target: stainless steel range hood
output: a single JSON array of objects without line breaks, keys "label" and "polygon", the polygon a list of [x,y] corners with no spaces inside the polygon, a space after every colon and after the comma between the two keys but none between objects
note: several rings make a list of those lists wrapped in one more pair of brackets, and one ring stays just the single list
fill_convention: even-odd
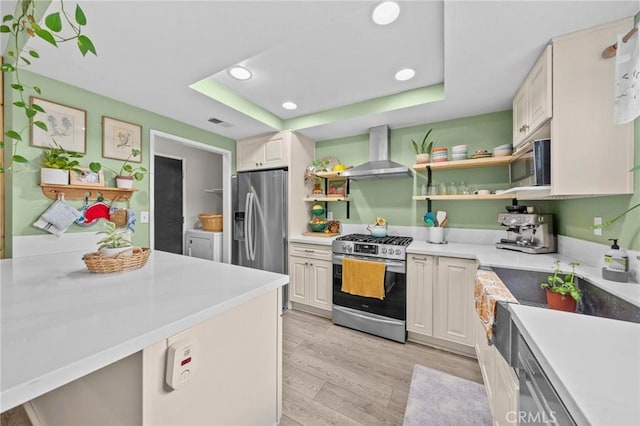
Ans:
[{"label": "stainless steel range hood", "polygon": [[370,161],[369,161],[340,173],[342,177],[346,177],[352,180],[364,180],[394,178],[403,178],[412,177],[412,172],[408,167],[392,161],[388,159],[389,147],[389,128],[386,124],[370,128],[370,139],[369,143],[370,149]]}]

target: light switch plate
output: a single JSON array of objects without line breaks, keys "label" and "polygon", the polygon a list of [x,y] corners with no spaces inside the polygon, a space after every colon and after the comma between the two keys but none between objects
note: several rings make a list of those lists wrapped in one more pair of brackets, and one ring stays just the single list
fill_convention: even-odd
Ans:
[{"label": "light switch plate", "polygon": [[143,211],[145,212],[141,212],[140,217],[140,223],[149,223],[149,212]]}]

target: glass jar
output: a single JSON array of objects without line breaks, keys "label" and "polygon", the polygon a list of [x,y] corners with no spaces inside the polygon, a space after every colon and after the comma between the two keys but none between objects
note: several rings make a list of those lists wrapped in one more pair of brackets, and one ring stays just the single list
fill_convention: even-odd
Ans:
[{"label": "glass jar", "polygon": [[447,195],[457,195],[458,193],[458,189],[455,183],[456,182],[450,182],[447,188]]},{"label": "glass jar", "polygon": [[447,195],[447,185],[443,182],[438,185],[438,195]]},{"label": "glass jar", "polygon": [[458,194],[461,195],[469,195],[470,193],[469,188],[464,181],[461,181],[458,186]]}]

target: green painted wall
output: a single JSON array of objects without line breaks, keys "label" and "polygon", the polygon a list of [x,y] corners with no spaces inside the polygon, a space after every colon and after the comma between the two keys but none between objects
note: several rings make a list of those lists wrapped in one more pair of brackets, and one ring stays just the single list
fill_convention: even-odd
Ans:
[{"label": "green painted wall", "polygon": [[[539,211],[556,214],[559,234],[601,243],[607,243],[607,238],[619,238],[621,246],[640,251],[640,207],[634,210],[613,226],[604,229],[602,237],[594,236],[590,226],[597,215],[606,220],[611,218],[640,202],[640,171],[635,176],[635,191],[633,195],[547,201],[527,201],[526,205],[535,205]],[[348,223],[373,223],[376,216],[386,217],[391,225],[423,226],[422,218],[426,209],[426,201],[412,201],[411,196],[420,193],[421,185],[426,182],[426,174],[415,174],[414,179],[390,179],[375,181],[351,182],[350,190],[353,200],[350,206],[350,218],[346,219],[346,204],[333,202],[328,208],[334,212],[335,219]],[[411,145],[411,138],[421,142],[424,132],[433,127],[432,137],[435,141],[434,147],[450,147],[460,144],[467,144],[470,152],[476,149],[491,149],[496,146],[511,142],[512,116],[510,111],[501,112],[399,129],[391,130],[390,159],[411,166],[415,161],[415,155]],[[497,223],[497,215],[509,202],[505,200],[486,201],[433,201],[432,210],[447,210],[450,226],[460,228],[500,229]],[[368,134],[326,141],[316,143],[316,158],[334,157],[348,165],[357,165],[369,160]],[[440,182],[464,182],[479,188],[499,189],[508,187],[508,172],[505,166],[487,168],[433,172],[433,180]],[[640,164],[640,118],[635,123],[635,164]],[[615,149],[613,141],[607,149]]]},{"label": "green painted wall", "polygon": [[[415,154],[411,142],[412,138],[420,143],[426,131],[433,127],[431,137],[434,141],[434,147],[450,147],[467,143],[469,152],[479,149],[491,150],[496,146],[511,142],[512,117],[511,110],[471,117],[391,130],[390,160],[412,166],[415,162]],[[373,223],[376,216],[385,216],[391,225],[423,226],[422,218],[427,208],[427,201],[413,201],[411,196],[420,194],[422,184],[426,183],[426,173],[414,173],[414,179],[388,179],[372,181],[350,182],[350,190],[353,200],[350,205],[350,218],[346,220],[346,205],[342,203],[332,203],[329,208],[334,212],[334,217],[346,223]],[[468,202],[433,201],[432,210],[446,210],[448,214],[448,226],[461,228],[481,228],[498,229],[497,212],[502,211],[509,202],[505,200]],[[492,167],[488,168],[433,172],[434,181],[447,183],[464,181],[468,185],[473,185],[478,189],[502,189],[508,187],[508,171],[506,167]],[[357,165],[369,160],[369,140],[366,134],[357,136],[320,142],[316,144],[316,158],[335,157],[347,165]]]},{"label": "green painted wall", "polygon": [[[87,122],[86,130],[87,152],[81,163],[85,167],[93,160],[118,170],[121,164],[119,160],[102,159],[102,115],[142,125],[142,147],[143,165],[148,168],[150,159],[149,142],[149,130],[153,129],[221,148],[231,151],[235,159],[235,141],[136,107],[57,81],[35,74],[23,71],[23,79],[27,84],[41,87],[43,93],[40,98],[85,110]],[[47,234],[31,224],[53,201],[44,196],[39,186],[39,161],[43,149],[29,146],[29,135],[28,131],[23,134],[24,141],[20,143],[18,152],[30,160],[28,164],[16,164],[14,172],[7,175],[7,204],[7,240],[10,245],[12,235],[26,235]],[[17,113],[10,108],[12,92],[9,86],[10,81],[5,81],[6,106],[5,129],[20,129],[27,125],[27,121],[23,114]],[[151,177],[147,176],[143,181],[134,183],[134,187],[138,190],[132,198],[132,206],[139,215],[139,211],[149,211],[149,185]],[[149,245],[149,225],[137,223],[133,240],[137,245]],[[81,227],[75,224],[66,232],[96,232],[101,226]],[[113,173],[107,171],[104,176],[108,186],[115,186]],[[70,201],[75,206],[81,207],[82,201]],[[10,150],[6,149],[5,156],[10,156]],[[8,247],[9,256],[12,250]]]},{"label": "green painted wall", "polygon": [[[634,183],[635,193],[631,195],[599,197],[556,201],[551,202],[551,210],[557,215],[558,221],[559,233],[573,237],[604,244],[608,244],[607,238],[615,238],[620,240],[619,245],[627,249],[640,250],[640,207],[633,210],[616,223],[610,227],[603,229],[602,236],[595,236],[590,226],[593,222],[594,217],[602,217],[604,221],[615,217],[629,208],[640,203],[640,171],[634,173]],[[635,159],[634,164],[640,164],[640,118],[634,121]],[[604,153],[610,149],[616,149],[614,141],[610,141],[603,148]],[[594,173],[606,173],[606,171],[599,171]]]}]

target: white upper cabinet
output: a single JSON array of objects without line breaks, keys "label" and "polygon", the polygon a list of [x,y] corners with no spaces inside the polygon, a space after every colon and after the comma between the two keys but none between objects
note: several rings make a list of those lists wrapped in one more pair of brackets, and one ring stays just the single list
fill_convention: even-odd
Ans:
[{"label": "white upper cabinet", "polygon": [[601,58],[602,50],[615,42],[618,34],[625,34],[633,25],[632,17],[590,28],[554,38],[535,65],[513,98],[513,125],[514,147],[534,139],[551,138],[551,186],[549,190],[532,192],[518,192],[517,199],[573,198],[602,195],[633,194],[633,173],[628,172],[633,166],[634,150],[633,123],[619,125],[613,123],[614,93],[614,74],[615,60]]},{"label": "white upper cabinet", "polygon": [[274,135],[251,138],[236,141],[236,167],[237,171],[257,170],[284,167],[289,166],[289,154],[290,138],[288,133],[279,133]]},{"label": "white upper cabinet", "polygon": [[552,117],[552,69],[551,65],[552,59],[552,46],[548,45],[513,98],[513,145],[516,147],[530,138],[544,124]]}]

